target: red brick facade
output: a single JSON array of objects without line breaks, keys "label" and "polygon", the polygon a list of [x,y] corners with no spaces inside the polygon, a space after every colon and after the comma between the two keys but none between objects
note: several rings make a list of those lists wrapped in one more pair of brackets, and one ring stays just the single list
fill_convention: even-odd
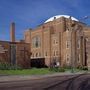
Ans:
[{"label": "red brick facade", "polygon": [[13,65],[17,65],[23,68],[29,68],[30,66],[30,44],[21,42],[14,42],[0,41],[0,63],[8,63]]},{"label": "red brick facade", "polygon": [[[15,42],[15,25],[13,22],[11,25],[11,42],[4,41],[0,41],[0,62],[5,62],[13,64],[16,64],[24,68],[28,68],[31,66],[36,65],[36,66],[40,65],[42,66],[44,62],[46,67],[47,65],[48,67],[52,66],[55,62],[56,64],[57,62],[60,67],[69,66],[77,67],[80,66],[86,66],[90,67],[90,27],[88,27],[84,24],[78,21],[73,21],[75,20],[68,19],[64,17],[60,17],[62,18],[55,19],[52,21],[45,23],[44,23],[33,30],[31,29],[26,30],[24,34],[24,41],[22,42]],[[33,64],[33,65],[30,64],[34,63]],[[35,61],[36,59],[36,63]],[[43,61],[40,61],[41,60]]]},{"label": "red brick facade", "polygon": [[[30,30],[25,31],[25,42],[31,43],[31,52],[32,54],[31,59],[36,58],[36,59],[39,58],[45,58],[45,63],[48,67],[49,66],[54,62],[59,62],[60,66],[69,66],[73,65],[73,67],[84,66],[89,65],[87,64],[88,60],[87,59],[87,63],[86,61],[86,57],[85,53],[86,55],[85,41],[86,37],[85,39],[84,32],[85,34],[84,29],[85,25],[84,24],[77,21],[72,20],[64,18],[65,17],[61,17],[61,18],[53,20],[53,21],[45,23],[39,26],[35,29],[34,30],[28,29]],[[41,44],[38,47],[34,45],[35,43],[37,46],[38,41]],[[35,41],[34,37],[35,38],[37,38],[38,36],[40,40]],[[85,61],[86,63],[85,65]]]}]

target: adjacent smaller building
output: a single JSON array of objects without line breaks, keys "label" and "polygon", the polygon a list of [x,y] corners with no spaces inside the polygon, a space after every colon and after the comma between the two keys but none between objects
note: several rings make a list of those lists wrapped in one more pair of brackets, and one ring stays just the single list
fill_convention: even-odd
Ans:
[{"label": "adjacent smaller building", "polygon": [[15,23],[12,23],[10,27],[11,27],[10,31],[11,41],[0,41],[0,63],[6,63],[14,65],[17,65],[23,68],[30,68],[30,54],[31,56],[30,47],[30,43],[26,43],[22,40],[23,41],[17,41],[19,42],[15,41]]}]

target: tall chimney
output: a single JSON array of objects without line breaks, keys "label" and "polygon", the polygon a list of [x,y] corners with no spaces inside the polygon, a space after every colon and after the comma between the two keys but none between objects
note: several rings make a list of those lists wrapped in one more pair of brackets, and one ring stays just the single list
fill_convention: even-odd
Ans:
[{"label": "tall chimney", "polygon": [[10,26],[10,38],[11,42],[15,42],[15,23],[13,21]]}]

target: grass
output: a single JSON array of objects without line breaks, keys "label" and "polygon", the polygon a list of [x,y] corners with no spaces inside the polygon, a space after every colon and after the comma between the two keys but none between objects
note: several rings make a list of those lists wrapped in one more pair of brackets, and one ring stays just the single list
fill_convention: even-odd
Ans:
[{"label": "grass", "polygon": [[[74,68],[73,67],[74,72],[75,72],[84,71],[79,69]],[[72,69],[65,69],[65,71],[72,71]]]},{"label": "grass", "polygon": [[47,68],[40,68],[42,69],[32,68],[34,69],[30,69],[16,70],[0,70],[0,74],[9,75],[38,75],[51,74],[55,72],[51,71]]},{"label": "grass", "polygon": [[[60,68],[62,69],[58,68],[60,69],[52,68],[53,69],[45,68],[39,68],[41,69],[35,68],[31,68],[33,69],[29,69],[15,70],[0,70],[0,74],[3,75],[39,75],[52,74],[58,72],[58,73],[61,72],[67,72],[67,71],[71,72],[71,69],[66,69]],[[78,69],[74,69],[74,72],[78,72],[83,70]]]}]

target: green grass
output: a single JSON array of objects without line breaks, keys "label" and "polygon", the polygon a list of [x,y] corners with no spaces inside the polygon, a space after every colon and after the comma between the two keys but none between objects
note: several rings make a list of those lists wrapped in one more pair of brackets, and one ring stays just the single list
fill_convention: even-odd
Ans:
[{"label": "green grass", "polygon": [[47,68],[40,68],[42,69],[32,68],[34,69],[30,69],[16,70],[0,70],[0,74],[9,75],[41,75],[54,73],[55,72],[51,71]]},{"label": "green grass", "polygon": [[[15,70],[0,70],[0,74],[3,75],[42,75],[55,73],[59,72],[57,73],[62,72],[67,72],[67,71],[71,72],[71,69],[62,69],[64,68],[58,69],[54,68],[50,69],[48,68],[39,68],[41,69],[35,68],[31,68],[33,69],[29,69]],[[83,70],[75,69],[74,68],[74,72],[78,72]]]},{"label": "green grass", "polygon": [[83,72],[87,72],[85,71],[89,72],[90,71],[80,69],[74,68],[73,67],[73,72],[72,71],[72,69],[65,69],[65,72],[69,72],[73,73]]}]

